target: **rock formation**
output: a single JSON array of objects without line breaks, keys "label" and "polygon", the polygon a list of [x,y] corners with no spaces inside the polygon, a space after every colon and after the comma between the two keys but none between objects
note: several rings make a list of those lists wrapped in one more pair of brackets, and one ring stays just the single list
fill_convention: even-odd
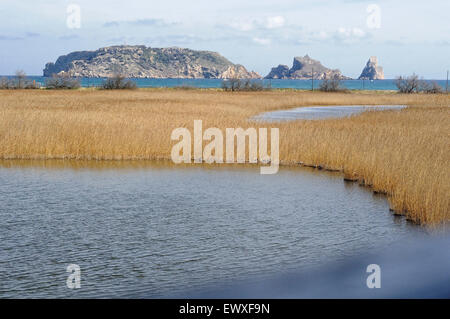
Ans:
[{"label": "rock formation", "polygon": [[383,69],[380,65],[379,67],[378,64],[377,57],[373,56],[372,56],[367,63],[361,74],[358,79],[363,80],[375,80],[384,79],[384,74]]},{"label": "rock formation", "polygon": [[303,57],[294,57],[293,65],[291,69],[286,65],[280,65],[277,67],[272,68],[271,72],[264,78],[269,79],[311,79],[312,71],[313,73],[314,79],[319,79],[319,80],[327,78],[329,79],[333,78],[346,79],[351,79],[341,74],[341,72],[337,69],[329,69],[322,65],[319,61],[312,59],[307,55]]},{"label": "rock formation", "polygon": [[272,68],[270,73],[264,78],[268,79],[285,79],[289,78],[289,72],[290,70],[288,66],[286,65],[280,65],[277,67]]},{"label": "rock formation", "polygon": [[216,52],[191,50],[182,48],[152,48],[144,46],[111,46],[92,51],[73,52],[67,55],[60,56],[55,63],[47,63],[43,72],[44,76],[67,73],[71,76],[78,77],[107,77],[118,74],[131,78],[218,78],[222,79],[234,77],[245,79],[262,78],[258,73],[247,71],[242,65],[234,64]]}]

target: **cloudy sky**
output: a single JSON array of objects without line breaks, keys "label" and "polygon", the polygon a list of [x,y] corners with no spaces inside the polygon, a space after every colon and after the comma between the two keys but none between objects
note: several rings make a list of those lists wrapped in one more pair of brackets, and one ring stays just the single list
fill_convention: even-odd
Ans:
[{"label": "cloudy sky", "polygon": [[[239,63],[265,76],[274,65],[285,64],[291,66],[293,57],[308,54],[330,68],[339,68],[346,76],[357,77],[370,56],[377,56],[387,78],[416,73],[426,78],[443,79],[450,68],[450,0],[259,0],[255,1],[231,0],[222,1],[206,0],[129,0],[125,1],[105,0],[0,0],[0,74],[13,74],[18,69],[23,69],[30,75],[41,75],[44,64],[72,51],[94,50],[100,47],[123,44],[142,44],[153,47],[175,46],[217,51],[235,63]],[[77,19],[78,7],[81,19]]]}]

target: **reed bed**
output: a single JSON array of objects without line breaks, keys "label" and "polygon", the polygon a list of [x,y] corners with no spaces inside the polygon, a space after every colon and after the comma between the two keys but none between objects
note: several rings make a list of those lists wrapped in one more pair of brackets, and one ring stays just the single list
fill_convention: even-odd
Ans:
[{"label": "reed bed", "polygon": [[[157,159],[170,159],[171,149],[175,142],[170,139],[171,131],[178,127],[186,127],[192,130],[194,120],[202,119],[204,128],[217,127],[223,130],[227,127],[280,127],[280,160],[287,165],[303,164],[343,171],[345,178],[372,187],[374,191],[387,194],[393,210],[420,224],[435,225],[450,221],[450,107],[450,95],[409,95],[381,92],[337,93],[303,92],[289,90],[264,92],[226,92],[214,90],[142,89],[130,91],[103,91],[91,89],[73,91],[0,91],[0,159],[152,160]],[[401,111],[366,112],[360,115],[347,118],[315,121],[297,121],[285,123],[261,123],[249,122],[248,118],[261,112],[309,105],[357,105],[361,104],[405,104],[410,107]]]}]

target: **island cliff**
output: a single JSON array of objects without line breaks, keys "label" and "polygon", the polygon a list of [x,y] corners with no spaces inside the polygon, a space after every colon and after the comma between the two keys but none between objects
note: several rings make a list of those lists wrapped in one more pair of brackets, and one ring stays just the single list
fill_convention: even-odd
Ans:
[{"label": "island cliff", "polygon": [[68,74],[75,77],[108,77],[118,74],[131,78],[216,78],[221,79],[232,78],[251,79],[262,78],[258,73],[247,71],[243,65],[234,64],[216,52],[206,51],[199,51],[182,48],[152,48],[144,46],[111,46],[92,51],[85,51],[73,52],[59,57],[55,63],[47,63],[43,71],[43,75],[48,77],[54,74]]}]

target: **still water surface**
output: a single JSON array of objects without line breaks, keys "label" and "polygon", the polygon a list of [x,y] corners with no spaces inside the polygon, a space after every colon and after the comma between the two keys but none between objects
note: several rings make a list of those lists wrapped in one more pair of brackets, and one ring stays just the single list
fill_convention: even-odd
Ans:
[{"label": "still water surface", "polygon": [[252,118],[258,120],[271,122],[276,121],[286,121],[302,119],[307,120],[318,120],[330,118],[340,118],[358,114],[368,111],[398,110],[406,108],[406,105],[353,105],[345,106],[307,106],[289,109],[287,110],[280,110],[262,113]]},{"label": "still water surface", "polygon": [[[345,183],[339,174],[325,173],[302,168],[281,167],[279,173],[274,175],[260,175],[256,166],[174,166],[166,164],[138,164],[116,163],[93,164],[64,162],[37,162],[26,164],[22,162],[7,161],[0,164],[0,297],[157,297],[173,295],[219,282],[232,283],[239,279],[272,275],[282,271],[314,268],[331,259],[336,260],[358,253],[382,248],[394,242],[424,235],[424,230],[392,215],[386,199],[352,183]],[[66,287],[66,266],[73,263],[81,266],[81,289],[71,290]]]}]

